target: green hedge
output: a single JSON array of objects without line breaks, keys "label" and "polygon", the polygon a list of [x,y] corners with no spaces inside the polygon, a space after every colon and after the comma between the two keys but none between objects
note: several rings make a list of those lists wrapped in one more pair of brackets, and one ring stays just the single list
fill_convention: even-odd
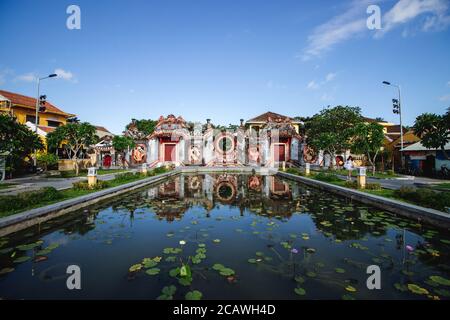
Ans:
[{"label": "green hedge", "polygon": [[406,187],[404,186],[394,192],[394,195],[399,198],[409,201],[418,205],[427,207],[446,212],[446,208],[450,207],[450,192],[438,192],[428,189],[415,189],[411,187]]},{"label": "green hedge", "polygon": [[76,190],[99,190],[104,189],[110,187],[110,183],[107,181],[98,180],[95,186],[90,187],[87,181],[81,181],[73,183],[73,189]]},{"label": "green hedge", "polygon": [[53,201],[63,198],[61,192],[52,187],[46,187],[40,190],[20,193],[18,195],[6,196],[0,197],[0,211],[2,212],[18,210],[34,206],[44,202]]},{"label": "green hedge", "polygon": [[336,174],[330,173],[325,173],[321,172],[317,174],[313,177],[317,180],[327,182],[335,182],[342,181]]}]

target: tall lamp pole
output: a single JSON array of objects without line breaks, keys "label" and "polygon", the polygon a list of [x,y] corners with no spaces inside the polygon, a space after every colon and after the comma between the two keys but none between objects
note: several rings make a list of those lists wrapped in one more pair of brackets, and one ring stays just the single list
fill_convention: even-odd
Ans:
[{"label": "tall lamp pole", "polygon": [[[57,74],[51,74],[47,76],[40,78],[38,76],[37,83],[37,94],[36,101],[35,120],[35,133],[38,134],[38,125],[39,123],[38,116],[40,101],[40,81],[45,79],[52,78],[57,76]],[[37,151],[35,148],[34,155],[34,166],[36,169],[37,163]]]},{"label": "tall lamp pole", "polygon": [[400,132],[401,148],[400,152],[401,158],[401,164],[402,168],[404,167],[403,150],[404,145],[403,134],[402,118],[401,97],[401,89],[400,85],[393,84],[387,81],[383,81],[382,83],[386,85],[396,87],[398,91],[398,100],[394,99],[393,100],[393,105],[394,107],[393,112],[399,114],[400,122]]}]

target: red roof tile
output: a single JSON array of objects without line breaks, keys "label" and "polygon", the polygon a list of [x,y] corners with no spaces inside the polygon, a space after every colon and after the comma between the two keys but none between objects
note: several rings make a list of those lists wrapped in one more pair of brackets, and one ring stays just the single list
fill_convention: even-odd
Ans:
[{"label": "red roof tile", "polygon": [[285,119],[292,120],[292,118],[276,113],[272,112],[269,111],[249,120],[246,121],[249,122],[268,122],[268,119],[271,118],[273,122],[273,120],[280,119],[284,120]]},{"label": "red roof tile", "polygon": [[[36,105],[36,99],[34,98],[15,93],[10,92],[2,90],[0,90],[0,94],[10,100],[13,106],[17,105],[22,107],[35,109]],[[46,105],[46,112],[49,113],[53,113],[62,115],[68,117],[75,116],[72,114],[70,114],[63,111],[49,102],[47,100]]]}]

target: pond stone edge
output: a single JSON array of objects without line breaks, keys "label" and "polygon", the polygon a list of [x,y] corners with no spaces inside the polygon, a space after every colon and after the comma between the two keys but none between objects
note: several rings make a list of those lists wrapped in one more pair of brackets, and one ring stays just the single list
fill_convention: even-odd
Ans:
[{"label": "pond stone edge", "polygon": [[128,183],[114,187],[102,190],[78,197],[66,200],[45,206],[36,208],[8,216],[0,219],[0,237],[22,230],[34,225],[39,224],[65,214],[113,197],[141,188],[150,184],[154,184],[173,176],[180,174],[180,170],[177,169],[170,172]]},{"label": "pond stone edge", "polygon": [[450,228],[450,214],[433,209],[419,206],[400,201],[366,193],[361,191],[351,189],[339,186],[309,178],[278,171],[276,174],[281,177],[300,182],[310,186],[334,193],[351,199],[366,204],[415,220],[419,222],[425,222],[439,228]]}]

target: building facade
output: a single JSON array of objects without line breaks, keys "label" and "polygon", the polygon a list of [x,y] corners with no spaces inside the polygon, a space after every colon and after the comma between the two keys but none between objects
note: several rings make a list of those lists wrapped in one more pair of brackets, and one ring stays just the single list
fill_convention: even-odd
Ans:
[{"label": "building facade", "polygon": [[148,165],[150,167],[165,165],[184,166],[221,166],[225,167],[242,166],[256,166],[271,167],[299,165],[303,160],[303,139],[299,132],[300,122],[295,121],[291,118],[271,112],[268,112],[246,122],[242,120],[240,125],[234,128],[219,128],[213,125],[208,118],[205,124],[197,123],[188,123],[183,117],[171,115],[164,117],[160,117],[153,133],[146,136],[141,133],[131,124],[125,134],[135,139],[136,147],[128,152],[127,159],[132,166]]},{"label": "building facade", "polygon": [[[7,113],[16,118],[19,123],[27,125],[31,130],[35,131],[36,117],[36,98],[34,98],[23,95],[2,90],[0,90],[0,112]],[[38,128],[37,133],[42,137],[44,142],[47,133],[51,132],[58,126],[66,124],[68,119],[73,117],[76,115],[65,112],[48,101],[45,104],[45,112],[38,112]]]}]

